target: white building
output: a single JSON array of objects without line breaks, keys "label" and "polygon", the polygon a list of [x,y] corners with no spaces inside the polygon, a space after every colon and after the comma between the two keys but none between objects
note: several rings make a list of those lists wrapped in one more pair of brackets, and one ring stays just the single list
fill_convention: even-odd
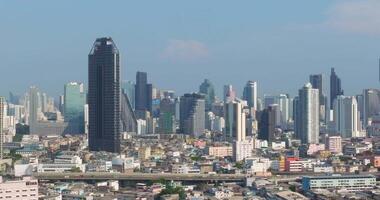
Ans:
[{"label": "white building", "polygon": [[66,164],[58,164],[52,163],[50,164],[38,164],[37,168],[37,172],[41,173],[46,172],[69,172],[73,170],[71,169],[75,169],[78,168],[81,172],[85,172],[85,165],[83,164],[70,164],[72,163]]},{"label": "white building", "polygon": [[307,83],[303,88],[299,90],[299,96],[296,102],[296,110],[295,123],[295,127],[296,135],[301,141],[304,144],[314,143],[315,144],[319,143],[319,93],[318,89],[313,89],[311,84]]},{"label": "white building", "polygon": [[355,97],[353,96],[338,96],[334,102],[334,116],[333,116],[335,124],[335,131],[340,134],[343,138],[358,137],[360,136],[360,119],[358,109],[358,104]]},{"label": "white building", "polygon": [[21,180],[18,180],[2,182],[2,180],[1,179],[0,188],[0,199],[29,200],[38,200],[38,180],[33,179],[29,177],[25,177]]},{"label": "white building", "polygon": [[376,187],[376,177],[372,175],[349,175],[345,176],[339,175],[335,175],[331,176],[312,176],[310,177],[306,176],[302,178],[302,182],[303,190],[305,191],[317,189],[343,189],[351,191],[355,191],[368,190],[372,189]]},{"label": "white building", "polygon": [[225,137],[233,140],[241,141],[245,140],[246,132],[246,115],[243,111],[243,107],[246,103],[244,100],[244,102],[239,100],[236,100],[232,101],[227,102],[225,105]]},{"label": "white building", "polygon": [[244,160],[244,159],[252,156],[252,152],[254,148],[253,141],[251,140],[246,140],[242,141],[235,141],[233,147],[233,157],[236,162]]}]

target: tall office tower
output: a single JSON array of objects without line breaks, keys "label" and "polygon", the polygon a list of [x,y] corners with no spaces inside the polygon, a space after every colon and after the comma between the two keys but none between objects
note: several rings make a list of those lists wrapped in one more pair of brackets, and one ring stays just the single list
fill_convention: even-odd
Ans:
[{"label": "tall office tower", "polygon": [[307,83],[303,88],[299,90],[299,99],[297,100],[296,119],[296,134],[301,140],[301,144],[319,144],[319,93],[318,89],[313,89],[311,84]]},{"label": "tall office tower", "polygon": [[40,93],[40,99],[41,103],[40,101],[41,107],[41,112],[45,113],[46,111],[47,113],[47,104],[48,98],[46,93]]},{"label": "tall office tower", "polygon": [[201,93],[205,95],[206,109],[206,111],[210,111],[211,109],[212,103],[214,103],[216,99],[214,87],[210,80],[206,79],[205,79],[203,83],[200,85],[199,89],[199,93]]},{"label": "tall office tower", "polygon": [[3,127],[4,117],[5,99],[5,98],[0,96],[0,158],[2,161],[3,157],[3,147],[4,137],[3,133],[4,133]]},{"label": "tall office tower", "polygon": [[321,121],[325,121],[326,115],[326,109],[325,100],[326,98],[324,94],[323,79],[323,75],[321,74],[312,74],[314,75],[310,75],[309,80],[312,85],[313,88],[319,90],[319,94],[320,110],[320,119]]},{"label": "tall office tower", "polygon": [[133,109],[134,111],[135,107],[135,84],[131,81],[122,81],[122,89],[123,93],[125,93],[126,94]]},{"label": "tall office tower", "polygon": [[245,84],[247,85],[244,87],[243,95],[243,99],[247,101],[249,107],[254,108],[252,109],[257,110],[257,82],[255,81],[249,81]]},{"label": "tall office tower", "polygon": [[358,111],[358,105],[355,97],[353,96],[345,96],[340,95],[336,99],[334,103],[334,120],[336,128],[334,129],[344,138],[358,137],[360,136],[359,132],[360,122]]},{"label": "tall office tower", "polygon": [[58,108],[61,113],[64,113],[64,95],[60,95],[59,97],[59,101],[58,104],[59,102]]},{"label": "tall office tower", "polygon": [[194,94],[184,94],[180,99],[180,132],[186,134],[192,135],[196,137],[197,137],[204,133],[205,127],[205,100],[204,95],[200,94],[192,93]]},{"label": "tall office tower", "polygon": [[105,38],[97,38],[88,57],[89,64],[88,83],[89,128],[89,149],[92,151],[97,151],[120,152],[120,98],[121,94],[120,85],[120,75],[119,52],[113,40],[109,37]]},{"label": "tall office tower", "polygon": [[28,124],[30,128],[30,134],[36,134],[36,128],[38,120],[39,112],[40,112],[39,103],[39,91],[37,87],[33,86],[31,87],[30,87],[28,96],[29,100],[28,108]]},{"label": "tall office tower", "polygon": [[355,97],[357,101],[358,107],[359,116],[361,121],[363,121],[364,105],[363,99],[364,101],[364,99],[362,94],[358,94],[360,95],[356,95]]},{"label": "tall office tower", "polygon": [[152,85],[147,83],[147,73],[145,72],[137,72],[136,74],[135,95],[135,108],[136,114],[138,119],[144,119],[145,114],[147,111],[150,112],[152,111],[152,92],[153,88]]},{"label": "tall office tower", "polygon": [[336,97],[340,95],[344,95],[344,92],[341,87],[341,80],[337,75],[334,68],[331,68],[330,83],[330,109],[333,108],[333,104]]},{"label": "tall office tower", "polygon": [[175,133],[176,131],[175,108],[176,105],[174,99],[169,98],[165,98],[160,101],[160,110],[159,123],[159,127],[160,133],[171,134]]},{"label": "tall office tower", "polygon": [[9,102],[13,104],[18,105],[20,104],[20,96],[15,94],[11,92],[9,92]]},{"label": "tall office tower", "polygon": [[233,88],[232,85],[225,85],[224,88],[223,94],[224,102],[232,101],[235,100],[236,96],[236,92]]},{"label": "tall office tower", "polygon": [[269,105],[269,106],[260,112],[258,118],[259,119],[258,123],[258,127],[259,131],[258,138],[263,140],[267,140],[269,144],[275,140],[275,136],[276,120],[277,113],[276,109],[278,109],[278,106],[276,105]]},{"label": "tall office tower", "polygon": [[85,129],[84,124],[84,105],[86,104],[86,100],[83,83],[74,82],[70,82],[64,85],[64,119],[68,124],[67,130],[66,133],[75,134],[83,134]]},{"label": "tall office tower", "polygon": [[225,117],[224,115],[225,123],[225,135],[228,140],[232,140],[241,141],[245,140],[246,134],[246,115],[243,110],[243,106],[242,102],[238,100],[233,100],[235,101],[230,101],[225,103],[224,111]]},{"label": "tall office tower", "polygon": [[363,128],[366,128],[371,120],[371,118],[380,113],[380,90],[376,89],[365,89],[363,92]]},{"label": "tall office tower", "polygon": [[278,96],[264,94],[264,105],[263,109],[269,106],[274,104],[278,104]]},{"label": "tall office tower", "polygon": [[84,131],[85,129],[84,133],[87,135],[88,135],[89,123],[89,111],[88,104],[85,104],[84,107],[84,129],[85,127]]},{"label": "tall office tower", "polygon": [[121,121],[122,129],[120,129],[124,132],[136,132],[137,130],[137,119],[133,110],[132,106],[126,93],[122,92],[121,97]]},{"label": "tall office tower", "polygon": [[286,130],[289,119],[289,110],[290,110],[289,106],[289,102],[290,100],[289,95],[285,94],[280,94],[278,97],[278,106],[277,117],[279,117],[279,119],[276,119],[277,125],[281,126],[284,130],[285,128]]}]

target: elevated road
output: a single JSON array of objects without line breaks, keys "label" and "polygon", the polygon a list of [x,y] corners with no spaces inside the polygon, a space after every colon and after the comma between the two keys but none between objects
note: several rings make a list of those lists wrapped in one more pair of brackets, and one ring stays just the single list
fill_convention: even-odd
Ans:
[{"label": "elevated road", "polygon": [[236,182],[240,182],[245,181],[245,174],[183,174],[161,173],[154,174],[142,173],[109,173],[93,172],[91,173],[35,173],[33,176],[40,180],[84,180],[88,181],[93,180],[114,180],[137,181],[161,180],[186,181],[219,181]]}]

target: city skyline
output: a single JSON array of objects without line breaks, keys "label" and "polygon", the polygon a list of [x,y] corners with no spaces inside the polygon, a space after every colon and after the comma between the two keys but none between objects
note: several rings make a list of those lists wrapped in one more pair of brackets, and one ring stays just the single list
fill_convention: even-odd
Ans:
[{"label": "city skyline", "polygon": [[[305,82],[310,74],[324,74],[327,78],[330,68],[334,67],[342,80],[345,93],[352,95],[361,93],[363,88],[376,88],[378,84],[378,68],[379,46],[376,13],[372,11],[380,7],[379,3],[373,0],[353,1],[323,1],[309,3],[298,1],[291,3],[275,2],[283,9],[279,10],[272,7],[273,1],[245,1],[239,5],[222,2],[216,7],[210,3],[205,3],[202,9],[191,3],[179,4],[172,1],[154,5],[165,10],[165,5],[177,9],[164,13],[147,8],[143,15],[134,11],[131,7],[144,8],[143,3],[117,2],[115,7],[116,11],[103,19],[93,16],[103,22],[111,18],[116,20],[100,29],[95,29],[92,22],[87,23],[89,18],[82,15],[90,10],[100,11],[101,5],[97,1],[90,5],[89,10],[79,6],[72,9],[72,15],[67,20],[62,10],[70,8],[68,3],[59,3],[55,6],[43,1],[29,4],[30,8],[10,9],[19,5],[20,1],[0,2],[1,19],[4,29],[1,34],[8,39],[3,44],[10,47],[0,53],[6,74],[19,74],[17,79],[8,76],[4,77],[4,81],[14,86],[11,91],[22,95],[30,85],[35,85],[55,97],[63,93],[63,85],[71,81],[84,82],[87,86],[85,54],[87,55],[92,38],[110,36],[119,43],[120,53],[124,57],[121,61],[121,79],[133,81],[136,71],[143,71],[150,74],[150,82],[160,88],[174,90],[179,94],[197,91],[197,86],[206,78],[213,82],[217,95],[221,96],[223,84],[232,84],[240,96],[247,80],[258,80],[258,91],[261,97],[264,93],[271,94],[287,93],[295,95],[299,86]],[[363,14],[353,9],[352,14],[342,8],[361,7],[369,13],[364,19],[360,18]],[[11,30],[16,30],[20,33],[25,32],[28,22],[36,27],[26,35],[16,34]],[[77,19],[64,30],[58,25],[71,19]],[[0,87],[0,95],[7,96],[9,90],[3,83]],[[50,5],[50,10],[37,15],[28,16]],[[229,9],[242,11],[228,17],[224,15]],[[358,19],[347,25],[344,20],[357,15]],[[275,9],[276,14],[259,12],[267,8]],[[177,77],[177,73],[185,73],[191,76]],[[288,82],[286,77],[298,77]],[[138,16],[140,25],[133,21]],[[164,76],[172,77],[171,82]],[[181,83],[174,86],[173,82]],[[73,34],[78,31],[83,34]],[[356,73],[360,69],[363,73]],[[51,19],[46,18],[47,13]],[[52,20],[60,22],[55,24]]]}]

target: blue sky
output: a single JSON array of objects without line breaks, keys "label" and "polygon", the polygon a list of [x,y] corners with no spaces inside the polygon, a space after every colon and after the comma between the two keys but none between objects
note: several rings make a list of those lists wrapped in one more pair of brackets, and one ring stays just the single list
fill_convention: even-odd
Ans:
[{"label": "blue sky", "polygon": [[232,84],[240,94],[243,87],[247,80],[258,80],[260,94],[274,94],[285,93],[296,94],[298,89],[306,82],[310,73],[324,73],[327,82],[330,68],[334,66],[341,79],[346,94],[360,94],[363,88],[378,87],[378,59],[380,52],[380,0],[320,0],[316,1],[294,0],[285,1],[271,0],[243,0],[239,1],[213,0],[206,1],[202,0],[184,1],[173,0],[151,1],[116,1],[78,0],[56,1],[42,0],[32,1],[14,0],[10,1],[0,0],[0,34],[1,38],[0,59],[1,78],[0,87],[0,95],[8,96],[8,90],[23,94],[30,85],[35,85],[55,97],[63,92],[63,84],[70,81],[87,81],[87,56],[96,37],[112,36],[121,53],[123,79],[133,80],[137,70],[148,72],[149,80],[159,88],[176,90],[179,95],[197,90],[204,78],[209,78],[216,87],[219,96],[224,84]]}]

